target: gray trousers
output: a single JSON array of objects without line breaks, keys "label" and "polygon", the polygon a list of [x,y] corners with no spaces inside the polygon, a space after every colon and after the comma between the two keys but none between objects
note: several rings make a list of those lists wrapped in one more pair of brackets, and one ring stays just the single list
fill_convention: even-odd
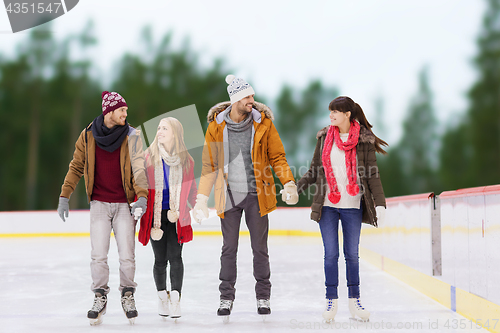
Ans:
[{"label": "gray trousers", "polygon": [[110,238],[111,230],[113,230],[117,245],[120,265],[120,284],[119,289],[121,294],[124,287],[131,287],[135,289],[137,285],[134,281],[135,271],[135,234],[136,222],[131,215],[128,203],[109,203],[93,200],[90,204],[90,221],[91,257],[91,265],[90,263],[92,282],[91,289],[94,293],[96,289],[104,289],[106,295],[110,289],[108,285],[109,279],[109,267],[107,262],[110,243]]},{"label": "gray trousers", "polygon": [[243,210],[245,214],[246,223],[249,230],[253,255],[253,274],[256,281],[255,289],[256,299],[269,299],[271,286],[270,279],[270,268],[267,242],[269,225],[267,215],[261,217],[257,194],[253,193],[244,194],[244,198],[237,198],[238,192],[233,192],[235,204],[234,208],[231,205],[231,201],[228,197],[226,202],[230,209],[227,209],[224,214],[224,219],[221,219],[221,226],[223,237],[223,243],[221,257],[221,268],[219,278],[221,281],[219,288],[221,294],[219,299],[230,300],[235,300],[235,286],[237,274],[237,254],[241,219]]}]

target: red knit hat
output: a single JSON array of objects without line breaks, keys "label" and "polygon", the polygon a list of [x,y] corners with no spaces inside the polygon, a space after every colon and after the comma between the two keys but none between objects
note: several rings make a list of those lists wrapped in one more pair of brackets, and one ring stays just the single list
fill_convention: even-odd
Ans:
[{"label": "red knit hat", "polygon": [[127,106],[127,105],[123,97],[119,94],[115,92],[111,92],[105,91],[102,94],[102,107],[103,115],[107,115],[106,114],[115,110],[121,107]]}]

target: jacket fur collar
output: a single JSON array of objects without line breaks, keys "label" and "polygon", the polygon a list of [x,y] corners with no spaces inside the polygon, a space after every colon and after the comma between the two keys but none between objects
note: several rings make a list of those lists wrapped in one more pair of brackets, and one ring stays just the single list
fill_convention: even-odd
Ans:
[{"label": "jacket fur collar", "polygon": [[[375,142],[375,135],[363,125],[360,125],[359,143],[360,142],[362,142],[374,144]],[[318,132],[316,138],[318,139],[326,135],[330,127],[330,124],[319,131]]]},{"label": "jacket fur collar", "polygon": [[[212,122],[217,116],[219,114],[226,109],[231,105],[231,102],[227,101],[229,102],[222,102],[217,104],[210,109],[208,113],[207,118],[208,123]],[[253,107],[255,109],[261,113],[262,113],[268,118],[272,121],[274,120],[274,116],[273,113],[269,107],[262,103],[256,102],[254,102]]]}]

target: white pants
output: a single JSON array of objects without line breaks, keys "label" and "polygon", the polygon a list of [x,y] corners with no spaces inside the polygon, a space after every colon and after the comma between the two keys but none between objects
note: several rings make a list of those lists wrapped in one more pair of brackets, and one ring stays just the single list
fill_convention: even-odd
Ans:
[{"label": "white pants", "polygon": [[104,289],[105,294],[109,293],[109,267],[107,262],[110,243],[110,238],[111,230],[113,230],[117,245],[120,265],[120,284],[119,288],[120,292],[126,287],[130,287],[134,288],[138,285],[134,282],[135,270],[135,232],[136,222],[131,215],[128,203],[109,203],[93,200],[90,204],[90,221],[91,255],[91,270],[92,282],[91,289],[94,293],[96,289]]}]

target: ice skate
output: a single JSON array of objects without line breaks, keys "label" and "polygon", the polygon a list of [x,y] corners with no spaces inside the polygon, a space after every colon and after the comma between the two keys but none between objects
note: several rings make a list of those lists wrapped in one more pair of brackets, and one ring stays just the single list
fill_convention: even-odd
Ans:
[{"label": "ice skate", "polygon": [[271,314],[270,304],[270,300],[268,299],[258,299],[257,302],[257,311],[259,315],[267,315]]},{"label": "ice skate", "polygon": [[[356,298],[349,298],[349,310],[351,315],[351,319],[358,320],[364,322],[365,322],[369,321],[370,312],[365,309],[361,304],[360,302],[360,298]],[[361,319],[357,319],[356,316],[360,318]]]},{"label": "ice skate", "polygon": [[336,314],[338,310],[338,299],[327,299],[326,302],[326,308],[322,315],[326,322],[334,322],[334,319]]},{"label": "ice skate", "polygon": [[159,302],[158,303],[158,314],[164,318],[169,316],[170,315],[169,306],[169,296],[166,290],[160,290],[162,291],[158,291]]},{"label": "ice skate", "polygon": [[257,311],[259,315],[262,315],[262,319],[264,323],[266,320],[267,315],[270,315],[271,313],[270,304],[270,300],[268,299],[257,299]]},{"label": "ice skate", "polygon": [[98,289],[95,293],[94,302],[92,308],[88,312],[87,317],[89,318],[90,324],[92,326],[101,324],[102,322],[102,317],[106,312],[107,300],[107,296],[103,294],[105,293],[103,289]]},{"label": "ice skate", "polygon": [[177,318],[181,317],[180,295],[180,294],[177,290],[174,290],[170,292],[170,298],[171,312],[170,314],[171,318],[177,319]]},{"label": "ice skate", "polygon": [[135,301],[133,293],[133,288],[127,287],[122,290],[122,294],[121,301],[122,307],[131,325],[135,324],[135,319],[138,315],[138,311],[136,309],[135,305]]},{"label": "ice skate", "polygon": [[217,313],[218,316],[223,316],[223,322],[226,323],[229,321],[229,317],[231,313],[233,305],[233,301],[231,300],[225,300],[221,299],[220,301],[220,305],[218,310]]}]

